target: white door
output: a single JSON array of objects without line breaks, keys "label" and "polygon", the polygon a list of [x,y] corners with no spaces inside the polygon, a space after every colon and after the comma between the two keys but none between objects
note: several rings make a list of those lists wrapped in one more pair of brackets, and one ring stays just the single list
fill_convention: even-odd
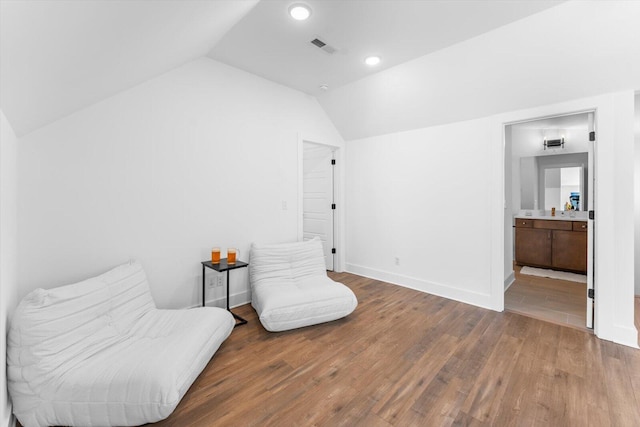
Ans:
[{"label": "white door", "polygon": [[[595,221],[590,217],[588,221],[587,250],[587,284],[586,307],[586,327],[594,329],[594,299],[589,294],[595,292],[594,285],[594,233]],[[594,158],[595,152],[594,148],[595,140],[595,113],[593,112],[588,114],[588,123],[590,135],[588,149],[588,169],[587,178],[588,186],[587,193],[588,199],[586,209],[590,212],[594,211],[595,175],[596,175]]]},{"label": "white door", "polygon": [[321,239],[324,250],[327,270],[333,270],[334,266],[333,254],[334,230],[334,208],[333,189],[334,184],[333,175],[333,152],[330,147],[304,142],[303,147],[303,240],[309,240],[317,236]]}]

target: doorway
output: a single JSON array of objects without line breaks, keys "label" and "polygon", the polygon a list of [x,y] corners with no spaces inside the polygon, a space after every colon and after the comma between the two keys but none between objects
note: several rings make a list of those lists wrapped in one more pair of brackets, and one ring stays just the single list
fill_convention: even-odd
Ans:
[{"label": "doorway", "polygon": [[511,256],[505,256],[505,269],[512,271],[510,283],[505,283],[504,306],[506,310],[574,327],[593,329],[594,299],[593,251],[594,221],[592,215],[594,200],[594,168],[595,110],[507,123],[504,127],[505,155],[505,212],[506,248]]},{"label": "doorway", "polygon": [[335,147],[304,141],[302,145],[303,152],[302,162],[302,239],[305,241],[318,237],[322,242],[327,270],[334,271],[335,237],[335,219],[334,215],[336,207],[335,198]]}]

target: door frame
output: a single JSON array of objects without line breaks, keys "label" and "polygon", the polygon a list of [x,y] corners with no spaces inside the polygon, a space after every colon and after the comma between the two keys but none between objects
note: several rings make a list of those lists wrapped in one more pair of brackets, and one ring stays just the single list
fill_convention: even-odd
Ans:
[{"label": "door frame", "polygon": [[[336,247],[334,243],[335,235],[335,223],[337,219],[332,205],[336,205],[335,196],[335,148],[306,141],[303,141],[303,201],[301,206],[303,214],[303,240],[308,239],[309,230],[304,228],[308,218],[306,217],[305,202],[308,196],[306,186],[305,188],[307,170],[306,169],[308,154],[316,161],[311,167],[314,172],[318,170],[314,168],[321,168],[327,175],[329,182],[325,183],[323,192],[326,197],[326,204],[322,203],[322,208],[327,215],[327,219],[329,227],[325,229],[325,234],[323,242],[323,248],[325,252],[327,271],[334,271],[336,254],[331,249]],[[321,159],[320,163],[316,162]]]},{"label": "door frame", "polygon": [[[554,114],[545,114],[537,116],[522,117],[501,123],[502,132],[503,174],[503,185],[504,207],[503,216],[504,230],[508,227],[507,221],[512,222],[512,206],[508,205],[506,192],[507,186],[506,180],[510,179],[513,183],[513,176],[507,174],[507,161],[512,162],[511,158],[507,160],[507,136],[506,138],[507,127],[515,124],[579,114],[588,114],[588,131],[597,131],[597,108],[588,108],[574,111],[567,111]],[[595,246],[594,219],[588,218],[587,250],[587,292],[591,289],[595,289],[595,269],[596,261],[594,248]],[[596,196],[595,185],[596,180],[595,176],[596,152],[593,141],[588,142],[588,174],[587,202],[586,211],[595,210],[595,200]],[[586,299],[586,323],[585,327],[593,329],[596,334],[594,300],[585,295]],[[504,247],[503,250],[513,252],[513,247]],[[509,143],[513,144],[513,139],[509,137]],[[502,307],[504,311],[504,295],[502,301]],[[512,154],[513,146],[508,151]],[[503,256],[504,262],[507,263],[507,259]],[[503,292],[509,289],[506,285]],[[510,262],[513,263],[513,257]]]},{"label": "door frame", "polygon": [[298,156],[298,182],[297,241],[303,241],[303,184],[304,180],[303,171],[303,166],[304,142],[319,145],[326,146],[332,149],[336,163],[334,167],[334,180],[333,184],[334,194],[334,201],[336,205],[333,222],[334,232],[333,244],[336,249],[336,253],[333,262],[334,272],[343,272],[346,260],[345,254],[344,223],[344,189],[343,185],[344,181],[344,152],[342,144],[330,142],[328,138],[322,137],[305,133],[298,133],[298,140],[297,144]]}]

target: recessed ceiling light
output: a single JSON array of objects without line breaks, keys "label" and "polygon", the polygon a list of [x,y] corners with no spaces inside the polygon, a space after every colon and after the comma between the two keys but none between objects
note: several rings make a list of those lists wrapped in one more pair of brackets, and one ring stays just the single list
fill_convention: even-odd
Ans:
[{"label": "recessed ceiling light", "polygon": [[289,15],[296,20],[304,20],[308,19],[311,14],[311,10],[309,6],[300,3],[296,3],[289,7]]},{"label": "recessed ceiling light", "polygon": [[374,66],[379,64],[381,60],[382,59],[378,56],[370,56],[365,59],[365,63],[370,66]]}]

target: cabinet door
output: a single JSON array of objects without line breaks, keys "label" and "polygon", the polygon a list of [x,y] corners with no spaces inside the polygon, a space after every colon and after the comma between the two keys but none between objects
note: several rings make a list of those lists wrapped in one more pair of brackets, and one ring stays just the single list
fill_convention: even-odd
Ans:
[{"label": "cabinet door", "polygon": [[520,228],[516,228],[516,263],[524,265],[551,266],[551,230]]},{"label": "cabinet door", "polygon": [[553,267],[586,273],[587,267],[587,233],[578,231],[556,231],[553,231],[553,248],[552,252]]}]

